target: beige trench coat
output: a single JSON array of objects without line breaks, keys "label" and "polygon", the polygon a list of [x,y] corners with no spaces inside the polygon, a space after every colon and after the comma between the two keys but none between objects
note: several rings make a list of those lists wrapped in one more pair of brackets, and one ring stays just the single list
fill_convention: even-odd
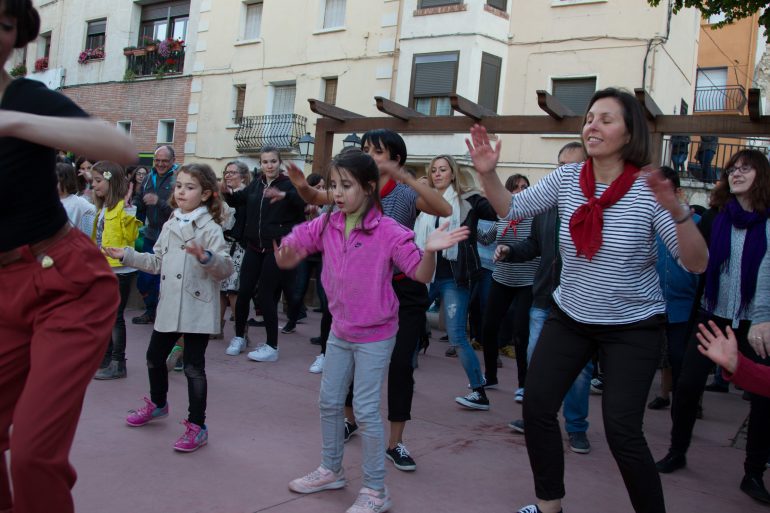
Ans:
[{"label": "beige trench coat", "polygon": [[[233,264],[229,252],[229,247],[224,238],[221,226],[217,224],[208,212],[189,223],[181,224],[174,216],[164,225],[158,240],[154,247],[155,254],[139,253],[131,248],[126,248],[123,264],[153,274],[161,274],[159,299],[154,327],[158,332],[200,333],[215,334],[220,332],[220,282],[233,272]],[[191,241],[211,252],[212,258],[204,266],[198,259],[184,250]]]}]

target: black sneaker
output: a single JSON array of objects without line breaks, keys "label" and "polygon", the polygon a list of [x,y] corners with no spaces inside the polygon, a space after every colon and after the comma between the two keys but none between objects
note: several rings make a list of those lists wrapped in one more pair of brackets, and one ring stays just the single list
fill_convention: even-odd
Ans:
[{"label": "black sneaker", "polygon": [[509,428],[516,432],[521,433],[525,433],[525,428],[523,419],[518,419],[511,421],[508,425]]},{"label": "black sneaker", "polygon": [[320,336],[316,337],[312,337],[310,340],[310,343],[314,345],[321,345],[322,340]]},{"label": "black sneaker", "polygon": [[299,313],[297,317],[297,322],[307,318],[307,314],[306,311],[303,311]]},{"label": "black sneaker", "polygon": [[248,326],[255,327],[264,327],[265,325],[264,320],[260,321],[253,318],[249,318],[247,322]]},{"label": "black sneaker", "polygon": [[[529,505],[524,507],[517,511],[517,513],[542,513],[542,512],[537,505]],[[562,513],[563,510],[560,509],[558,513]]]},{"label": "black sneaker", "polygon": [[656,467],[659,473],[671,473],[686,466],[686,456],[669,452],[664,458],[656,462]]},{"label": "black sneaker", "polygon": [[294,333],[296,330],[296,322],[292,321],[287,321],[287,322],[281,329],[281,333],[286,334]]},{"label": "black sneaker", "polygon": [[449,346],[449,347],[445,352],[445,356],[448,357],[456,357],[458,356],[456,347],[454,346]]},{"label": "black sneaker", "polygon": [[482,410],[484,411],[489,410],[489,402],[482,388],[475,390],[463,397],[456,397],[455,401],[459,404],[467,408],[477,410]]},{"label": "black sneaker", "polygon": [[403,471],[412,471],[416,470],[416,464],[403,443],[398,443],[395,448],[389,449],[386,450],[386,457],[393,462],[396,468]]},{"label": "black sneaker", "polygon": [[344,421],[344,443],[347,443],[350,439],[356,432],[358,428],[357,424],[351,423],[346,419]]},{"label": "black sneaker", "polygon": [[155,319],[155,315],[146,312],[139,316],[132,318],[132,324],[142,325],[153,324]]},{"label": "black sneaker", "polygon": [[590,383],[590,392],[594,394],[602,394],[603,392],[603,380],[599,378],[593,378]]},{"label": "black sneaker", "polygon": [[704,389],[705,391],[723,393],[729,393],[729,384],[722,384],[717,382],[713,382],[707,385],[706,385]]},{"label": "black sneaker", "polygon": [[655,410],[660,410],[669,407],[671,403],[670,400],[659,396],[658,396],[647,405],[648,409]]},{"label": "black sneaker", "polygon": [[585,432],[574,432],[568,434],[569,438],[569,447],[571,451],[580,454],[588,454],[591,449],[590,443],[587,437]]}]

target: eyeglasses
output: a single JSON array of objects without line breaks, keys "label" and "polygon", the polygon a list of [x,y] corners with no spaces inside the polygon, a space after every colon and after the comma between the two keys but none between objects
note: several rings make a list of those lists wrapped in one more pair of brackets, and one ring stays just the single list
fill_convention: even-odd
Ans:
[{"label": "eyeglasses", "polygon": [[753,166],[748,165],[744,165],[739,167],[732,167],[726,170],[727,175],[730,176],[737,173],[743,175],[747,174],[754,170]]},{"label": "eyeglasses", "polygon": [[156,164],[168,164],[172,161],[168,159],[154,159],[153,163],[154,162]]}]

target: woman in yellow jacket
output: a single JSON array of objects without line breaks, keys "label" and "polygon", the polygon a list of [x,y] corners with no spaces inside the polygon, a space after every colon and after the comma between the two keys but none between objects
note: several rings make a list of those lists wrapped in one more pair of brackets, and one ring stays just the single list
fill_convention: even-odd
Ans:
[{"label": "woman in yellow jacket", "polygon": [[[93,178],[92,185],[94,201],[97,212],[92,238],[99,247],[118,247],[133,246],[138,236],[138,232],[142,223],[136,219],[132,213],[126,211],[124,199],[128,186],[127,176],[123,168],[114,162],[102,161],[95,163],[91,170]],[[112,334],[105,356],[94,378],[101,380],[117,379],[126,377],[125,353],[126,341],[126,327],[123,315],[133,277],[137,270],[122,265],[119,260],[106,257],[119,282],[120,301]]]}]

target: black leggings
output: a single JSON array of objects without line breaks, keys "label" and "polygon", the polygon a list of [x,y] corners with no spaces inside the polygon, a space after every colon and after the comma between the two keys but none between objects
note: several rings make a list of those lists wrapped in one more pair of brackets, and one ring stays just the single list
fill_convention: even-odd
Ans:
[{"label": "black leggings", "polygon": [[184,350],[183,354],[184,370],[188,383],[189,421],[200,426],[204,426],[207,397],[207,380],[205,370],[205,352],[208,344],[209,334],[187,333],[164,333],[153,330],[149,346],[146,355],[147,360],[151,399],[154,404],[160,407],[166,405],[168,388],[168,371],[166,365],[166,359],[178,339],[184,336]]},{"label": "black leggings", "polygon": [[658,315],[639,322],[622,325],[593,325],[576,322],[555,306],[546,322],[531,360],[523,408],[526,444],[535,481],[536,496],[543,501],[564,498],[564,454],[557,414],[568,389],[598,349],[604,366],[604,391],[602,395],[603,420],[608,444],[621,473],[635,511],[639,513],[664,513],[665,508],[661,482],[642,430],[643,419],[648,394],[659,363],[664,335],[665,315]]},{"label": "black leggings", "polygon": [[493,280],[489,291],[484,318],[482,339],[485,369],[485,377],[488,383],[497,383],[498,335],[501,325],[501,320],[505,318],[509,307],[513,304],[515,308],[513,334],[516,356],[519,388],[525,387],[527,372],[527,350],[529,338],[529,312],[532,302],[532,286],[516,287],[510,287]]},{"label": "black leggings", "polygon": [[115,325],[113,326],[111,338],[108,344],[103,363],[109,363],[111,360],[121,362],[125,362],[126,334],[126,326],[124,316],[124,311],[130,292],[132,280],[136,273],[137,272],[121,273],[116,274],[118,281],[118,287],[120,298],[120,302],[118,307]]},{"label": "black leggings", "polygon": [[[288,300],[293,302],[294,270],[282,270],[278,268],[273,252],[260,252],[248,247],[245,253],[241,268],[240,279],[240,286],[237,297],[235,317],[236,321],[235,332],[236,336],[243,337],[246,331],[246,326],[249,310],[249,303],[258,285],[257,297],[265,324],[266,338],[266,343],[275,349],[278,344],[278,322],[277,305],[281,290]],[[290,311],[294,308],[292,303],[289,307]]]},{"label": "black leggings", "polygon": [[[695,336],[696,327],[689,339],[681,372],[674,392],[672,409],[671,452],[678,455],[685,455],[689,447],[696,418],[697,407],[713,364],[710,360],[697,350],[698,342]],[[764,473],[770,452],[770,399],[751,393],[751,401],[744,468],[745,473],[754,476],[760,476]],[[739,351],[749,359],[765,365],[770,364],[770,358],[760,359],[749,345],[747,337],[750,325],[749,321],[741,321],[739,327],[734,330],[739,346]],[[699,311],[696,322],[704,323],[712,319],[723,332],[725,327],[731,325],[731,320],[707,315],[705,311]]]}]

